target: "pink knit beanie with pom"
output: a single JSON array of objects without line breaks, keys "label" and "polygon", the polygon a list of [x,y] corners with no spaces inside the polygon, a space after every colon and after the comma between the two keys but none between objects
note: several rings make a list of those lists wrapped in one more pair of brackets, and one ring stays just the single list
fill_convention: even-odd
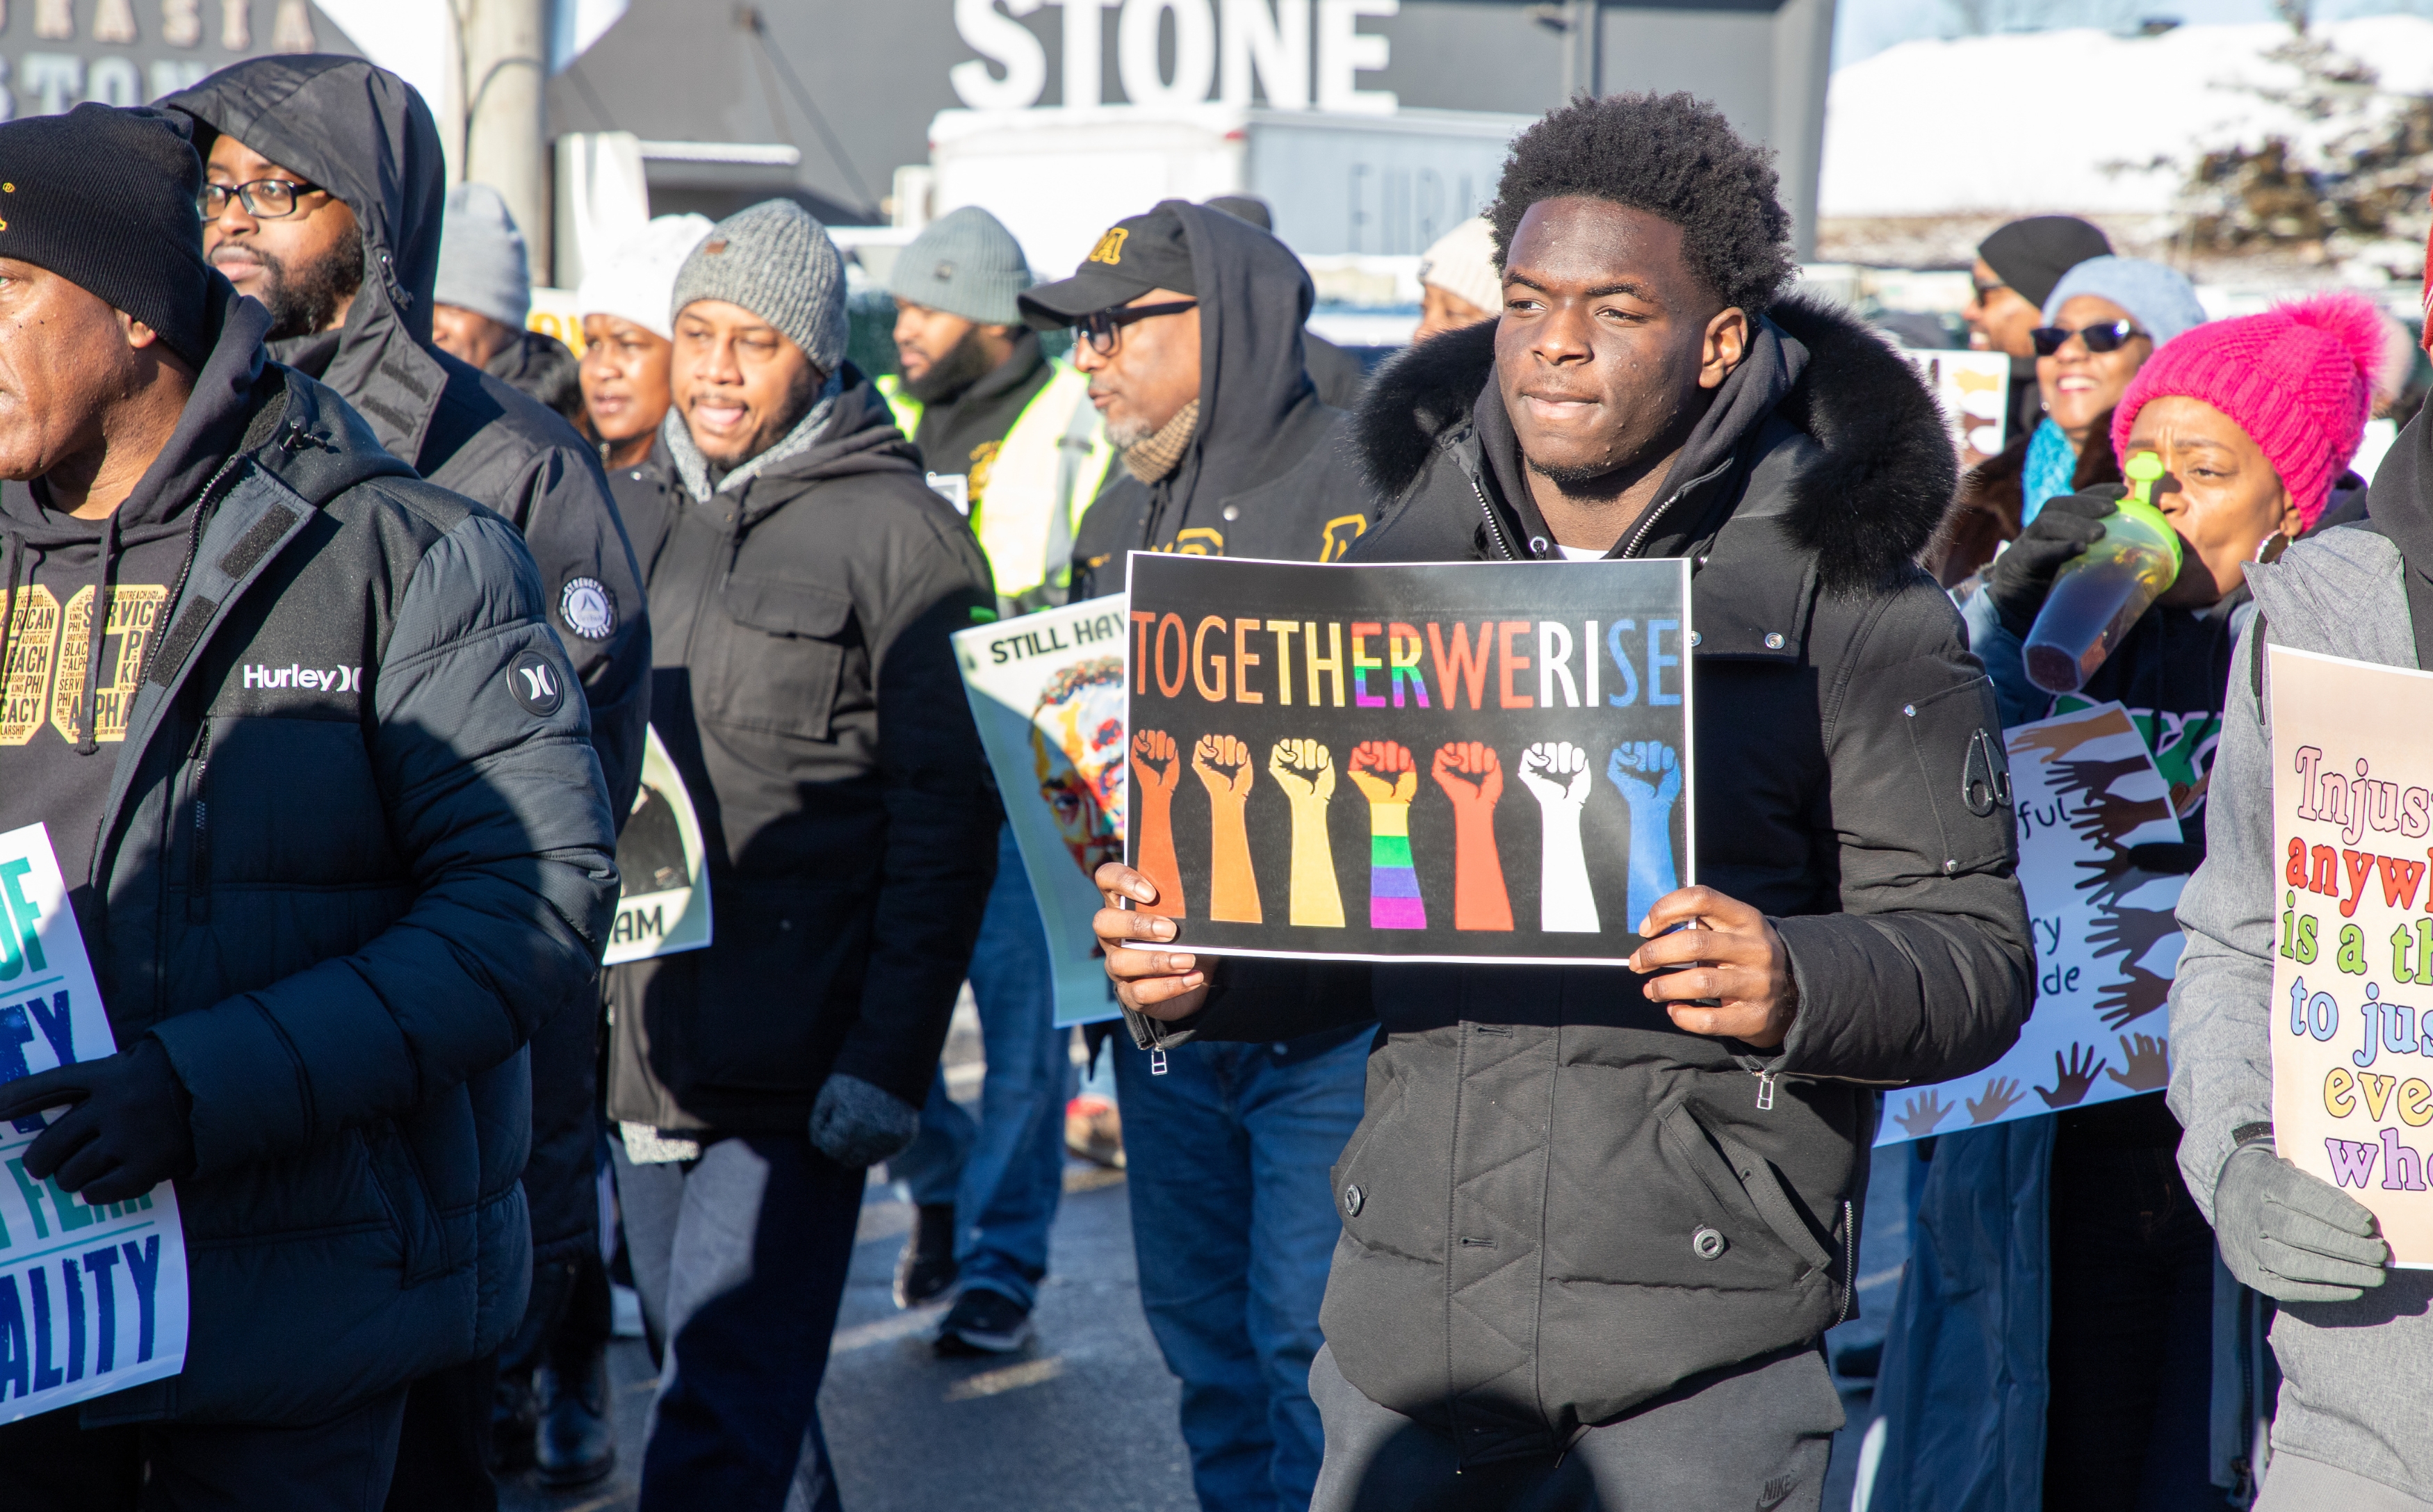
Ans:
[{"label": "pink knit beanie with pom", "polygon": [[2215,321],[2191,329],[2159,348],[2135,375],[2112,417],[2112,444],[2124,460],[2135,418],[2146,401],[2179,395],[2205,402],[2237,423],[2260,448],[2310,529],[2326,506],[2329,491],[2354,457],[2372,407],[2372,378],[2382,359],[2382,327],[2375,307],[2361,296],[2343,293],[2280,305],[2261,314]]}]

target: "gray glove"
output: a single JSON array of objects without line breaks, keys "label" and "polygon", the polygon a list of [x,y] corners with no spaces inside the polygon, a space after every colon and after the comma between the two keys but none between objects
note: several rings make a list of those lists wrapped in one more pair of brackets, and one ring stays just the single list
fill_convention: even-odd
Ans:
[{"label": "gray glove", "polygon": [[2219,1179],[2215,1203],[2216,1233],[2225,1263],[2241,1283],[2282,1302],[2348,1301],[2383,1283],[2388,1251],[2373,1214],[2339,1190],[2280,1158],[2269,1141],[2243,1145],[2230,1155]]},{"label": "gray glove", "polygon": [[823,1084],[809,1119],[808,1131],[812,1143],[832,1161],[850,1169],[862,1169],[892,1158],[908,1147],[918,1132],[920,1110],[872,1083],[848,1075],[833,1074]]}]

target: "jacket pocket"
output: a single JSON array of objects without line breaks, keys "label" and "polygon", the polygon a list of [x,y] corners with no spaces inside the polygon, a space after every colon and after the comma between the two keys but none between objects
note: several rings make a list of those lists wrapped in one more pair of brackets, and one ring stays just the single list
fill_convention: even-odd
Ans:
[{"label": "jacket pocket", "polygon": [[1789,1280],[1796,1283],[1831,1266],[1832,1253],[1802,1217],[1770,1164],[1727,1131],[1710,1129],[1686,1101],[1662,1118],[1661,1136],[1674,1154],[1695,1173],[1740,1233],[1734,1234],[1705,1224],[1689,1235],[1690,1252],[1710,1263],[1725,1257],[1738,1242],[1759,1235],[1748,1220],[1761,1227],[1762,1233],[1804,1266]]},{"label": "jacket pocket", "polygon": [[436,1208],[415,1157],[394,1127],[383,1120],[369,1127],[363,1135],[373,1181],[398,1235],[401,1258],[400,1286],[411,1289],[444,1273],[450,1263]]},{"label": "jacket pocket", "polygon": [[695,666],[706,671],[699,686],[700,714],[705,721],[729,727],[820,740],[827,739],[848,644],[857,637],[851,598],[828,589],[774,579],[735,574],[726,579],[720,598],[723,615],[705,617],[705,628],[719,643],[699,648]]},{"label": "jacket pocket", "polygon": [[1982,674],[1971,680],[1902,705],[1901,711],[1923,792],[1931,803],[1942,844],[1939,854],[1928,858],[1948,875],[1972,871],[2011,858],[2016,841],[2006,746],[1989,678]]}]

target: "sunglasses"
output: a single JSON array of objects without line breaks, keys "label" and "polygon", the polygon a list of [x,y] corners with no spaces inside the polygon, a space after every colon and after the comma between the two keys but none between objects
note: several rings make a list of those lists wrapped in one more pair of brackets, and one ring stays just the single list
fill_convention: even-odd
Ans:
[{"label": "sunglasses", "polygon": [[2036,354],[2041,357],[2054,355],[2074,337],[2081,338],[2089,353],[2100,354],[2115,351],[2133,339],[2150,335],[2127,320],[2117,320],[2087,326],[2075,331],[2058,327],[2038,327],[2030,332]]},{"label": "sunglasses", "polygon": [[1124,305],[1090,313],[1076,321],[1076,329],[1095,352],[1101,356],[1113,355],[1118,346],[1122,328],[1147,318],[1182,313],[1196,309],[1198,300],[1193,299],[1141,305]]}]

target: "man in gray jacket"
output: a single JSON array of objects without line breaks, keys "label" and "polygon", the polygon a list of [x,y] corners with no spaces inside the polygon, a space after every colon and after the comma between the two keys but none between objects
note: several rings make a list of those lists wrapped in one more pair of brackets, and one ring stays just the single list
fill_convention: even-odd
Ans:
[{"label": "man in gray jacket", "polygon": [[2272,963],[2281,902],[2271,799],[2270,678],[2258,664],[2265,643],[2399,668],[2433,667],[2433,432],[2421,415],[2401,435],[2373,482],[2366,523],[2331,529],[2293,545],[2275,564],[2247,569],[2258,613],[2237,649],[2209,791],[2206,860],[2186,887],[2177,914],[2186,938],[2170,995],[2171,1111],[2186,1130],[2178,1157],[2191,1195],[2212,1223],[2224,1259],[2237,1279],[2279,1303],[2270,1338],[2283,1376],[2258,1512],[2429,1512],[2433,1507],[2433,1439],[2424,1431],[2433,1392],[2433,1271],[2385,1268],[2390,1250],[2364,1206],[2279,1156],[2274,1142],[2271,1073]]},{"label": "man in gray jacket", "polygon": [[[48,826],[120,1049],[0,1088],[0,1118],[75,1104],[23,1153],[23,1171],[96,1202],[125,1201],[175,1179],[187,1248],[192,1323],[183,1373],[0,1428],[0,1504],[15,1512],[305,1506],[370,1512],[382,1504],[411,1381],[493,1351],[523,1312],[532,1253],[520,1173],[530,1115],[524,1043],[542,1021],[588,996],[617,889],[607,793],[532,557],[505,520],[413,475],[326,386],[266,359],[266,314],[202,260],[198,164],[174,119],[95,105],[1,125],[0,258],[0,648],[9,673],[0,719],[0,829]],[[0,1372],[1,1412],[26,1388],[22,1348]]]}]

